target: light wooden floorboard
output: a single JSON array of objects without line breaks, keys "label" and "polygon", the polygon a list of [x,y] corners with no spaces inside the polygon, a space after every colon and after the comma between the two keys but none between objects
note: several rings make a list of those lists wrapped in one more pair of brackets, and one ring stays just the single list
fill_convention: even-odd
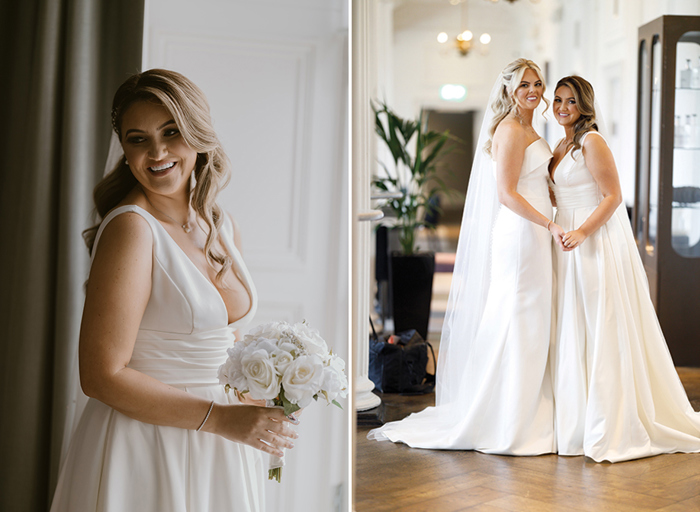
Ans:
[{"label": "light wooden floorboard", "polygon": [[[647,511],[681,512],[700,511],[700,454],[668,454],[615,464],[595,462],[588,458],[547,455],[535,457],[514,457],[484,454],[471,451],[446,451],[411,449],[407,445],[366,440],[370,427],[358,427],[357,437],[355,511],[360,512],[391,512],[395,511],[426,512],[479,511],[483,512],[572,511],[620,512]],[[383,395],[388,422],[433,405],[434,395],[412,397]],[[700,369],[677,368],[695,410],[700,409]]]}]

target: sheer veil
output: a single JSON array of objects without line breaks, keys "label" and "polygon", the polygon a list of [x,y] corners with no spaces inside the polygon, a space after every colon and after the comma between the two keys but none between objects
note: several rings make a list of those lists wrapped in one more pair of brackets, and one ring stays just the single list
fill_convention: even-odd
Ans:
[{"label": "sheer veil", "polygon": [[[491,237],[499,207],[495,175],[495,165],[490,155],[485,152],[484,146],[489,137],[488,132],[495,114],[492,107],[503,85],[503,72],[498,77],[491,91],[480,130],[468,186],[460,232],[453,276],[440,342],[437,369],[436,406],[445,406],[452,403],[458,404],[454,411],[459,416],[461,393],[464,389],[462,382],[469,366],[479,363],[473,360],[475,352],[474,340],[482,318],[491,279]],[[537,112],[541,112],[542,108],[538,107]]]},{"label": "sheer veil", "polygon": [[111,136],[109,149],[108,154],[105,165],[103,176],[105,176],[114,169],[121,158],[124,154],[119,138],[115,131],[112,131]]},{"label": "sheer veil", "polygon": [[483,148],[488,140],[488,131],[495,113],[491,108],[503,84],[500,74],[491,91],[481,126],[469,180],[449,298],[441,336],[437,368],[436,405],[440,406],[459,401],[460,380],[473,354],[473,341],[482,316],[491,277],[491,234],[499,207],[493,161]]}]

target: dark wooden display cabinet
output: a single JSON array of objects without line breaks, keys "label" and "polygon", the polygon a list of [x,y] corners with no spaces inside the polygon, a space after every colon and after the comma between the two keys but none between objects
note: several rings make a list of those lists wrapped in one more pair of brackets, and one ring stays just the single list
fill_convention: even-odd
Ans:
[{"label": "dark wooden display cabinet", "polygon": [[651,296],[675,364],[679,366],[700,366],[700,16],[663,16],[639,28],[638,65],[638,99],[636,189],[633,222],[634,233],[649,281]]}]

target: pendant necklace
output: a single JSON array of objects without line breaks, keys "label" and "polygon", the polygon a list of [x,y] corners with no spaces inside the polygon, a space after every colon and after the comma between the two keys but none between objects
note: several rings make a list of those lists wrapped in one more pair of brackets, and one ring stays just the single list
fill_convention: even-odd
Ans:
[{"label": "pendant necklace", "polygon": [[[144,191],[144,195],[148,203],[157,211],[168,218],[176,224],[180,224],[176,220],[169,215],[155,207],[148,197]],[[192,230],[189,220],[189,206],[188,209],[188,220],[184,223],[179,226],[183,229],[185,233],[190,233]]]}]

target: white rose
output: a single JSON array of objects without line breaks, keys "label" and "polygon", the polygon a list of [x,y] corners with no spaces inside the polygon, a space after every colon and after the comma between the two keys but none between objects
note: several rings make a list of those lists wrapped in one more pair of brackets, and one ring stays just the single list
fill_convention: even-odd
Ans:
[{"label": "white rose", "polygon": [[282,338],[284,339],[279,340],[276,347],[280,350],[285,351],[291,354],[295,358],[305,354],[294,344],[290,342],[286,341],[285,342],[286,338]]},{"label": "white rose", "polygon": [[244,339],[256,340],[260,338],[272,339],[276,340],[279,339],[283,332],[289,325],[285,322],[270,322],[270,323],[259,325],[255,327],[244,336]]},{"label": "white rose", "polygon": [[326,366],[324,367],[322,388],[326,395],[328,401],[330,402],[339,396],[345,398],[348,393],[348,381],[344,372],[345,366],[345,362],[339,356],[332,355]]},{"label": "white rose", "polygon": [[218,370],[217,375],[219,382],[223,385],[227,385],[233,386],[232,381],[235,375],[235,362],[228,357],[224,364],[221,365]]},{"label": "white rose", "polygon": [[289,365],[294,361],[294,356],[292,352],[296,348],[290,344],[285,344],[281,347],[278,347],[271,355],[271,359],[273,363],[275,368],[280,376],[284,374]]},{"label": "white rose", "polygon": [[293,327],[294,332],[299,340],[304,346],[308,354],[316,354],[324,360],[328,359],[329,351],[326,342],[320,335],[318,331],[303,323],[296,323]]},{"label": "white rose", "polygon": [[270,355],[277,350],[277,345],[276,340],[267,338],[259,338],[252,346],[257,350],[261,349],[266,351]]},{"label": "white rose", "polygon": [[323,380],[323,364],[321,359],[315,355],[306,355],[295,359],[287,368],[282,378],[282,386],[285,396],[290,402],[298,405],[303,408],[307,406],[316,394],[320,391]]},{"label": "white rose", "polygon": [[268,353],[262,349],[250,352],[246,351],[241,359],[241,372],[247,380],[251,398],[256,399],[273,399],[278,396],[280,389],[280,380]]},{"label": "white rose", "polygon": [[224,364],[219,367],[217,375],[220,383],[225,386],[226,384],[242,392],[248,391],[248,383],[246,378],[241,371],[241,357],[243,353],[244,347],[242,342],[236,342],[233,347],[227,349],[228,357]]}]

